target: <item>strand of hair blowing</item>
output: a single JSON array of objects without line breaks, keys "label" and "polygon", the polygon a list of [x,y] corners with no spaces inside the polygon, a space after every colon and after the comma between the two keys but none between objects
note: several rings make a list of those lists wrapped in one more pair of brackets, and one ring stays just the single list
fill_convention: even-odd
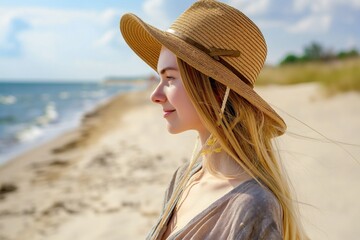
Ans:
[{"label": "strand of hair blowing", "polygon": [[[275,196],[278,200],[282,209],[283,238],[287,240],[298,240],[307,239],[306,235],[302,227],[298,214],[298,209],[294,203],[295,201],[292,195],[286,173],[275,157],[273,146],[271,141],[276,134],[276,130],[271,121],[260,111],[239,95],[233,91],[230,92],[227,104],[222,119],[219,115],[220,109],[219,97],[223,96],[226,88],[223,84],[213,80],[190,66],[185,62],[180,59],[177,59],[184,86],[191,100],[204,123],[211,133],[217,138],[219,143],[223,148],[248,174],[257,179],[262,186],[268,188]],[[212,162],[205,162],[206,166],[213,174],[218,175]]]}]

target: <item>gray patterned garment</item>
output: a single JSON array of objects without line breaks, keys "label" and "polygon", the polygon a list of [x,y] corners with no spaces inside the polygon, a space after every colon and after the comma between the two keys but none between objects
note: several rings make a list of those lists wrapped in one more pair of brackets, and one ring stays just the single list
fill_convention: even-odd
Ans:
[{"label": "gray patterned garment", "polygon": [[[169,236],[168,240],[201,240],[205,239],[212,240],[251,240],[255,239],[274,240],[282,239],[282,213],[278,202],[274,195],[268,190],[262,187],[256,180],[252,179],[241,184],[217,200],[196,216],[185,226]],[[165,202],[163,211],[173,192],[179,181],[187,168],[187,164],[180,167],[175,173],[165,195]],[[167,226],[165,225],[161,230],[158,239],[162,238]],[[147,238],[152,240],[156,224],[149,234]],[[192,174],[196,173],[201,168],[200,164],[193,169]],[[169,222],[171,215],[166,217]]]}]

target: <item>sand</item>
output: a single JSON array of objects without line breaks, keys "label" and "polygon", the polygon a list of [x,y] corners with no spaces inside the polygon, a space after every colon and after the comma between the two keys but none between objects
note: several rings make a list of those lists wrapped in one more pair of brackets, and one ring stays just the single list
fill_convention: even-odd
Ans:
[{"label": "sand", "polygon": [[[81,126],[4,164],[0,169],[0,240],[55,240],[74,239],[81,240],[144,239],[158,215],[162,204],[164,191],[175,169],[190,158],[196,135],[194,131],[171,136],[167,131],[161,108],[149,102],[149,90],[117,96],[85,116]],[[360,147],[338,143],[345,142],[360,145],[360,95],[356,93],[341,94],[329,98],[323,96],[317,85],[306,84],[286,87],[273,86],[258,88],[258,92],[275,107],[288,123],[289,133],[277,139],[282,160],[294,185],[300,204],[302,219],[309,236],[313,239],[358,239],[359,234],[360,206],[358,202],[360,198]],[[303,124],[307,124],[317,131],[336,141],[328,143],[317,133]],[[303,123],[297,121],[293,117],[300,119]]]}]

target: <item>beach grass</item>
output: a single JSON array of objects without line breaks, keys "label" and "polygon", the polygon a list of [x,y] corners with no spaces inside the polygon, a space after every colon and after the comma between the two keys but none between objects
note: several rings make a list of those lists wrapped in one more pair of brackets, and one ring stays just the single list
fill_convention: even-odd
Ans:
[{"label": "beach grass", "polygon": [[267,85],[271,84],[282,85],[287,85],[312,82],[317,82],[323,86],[327,94],[331,95],[342,92],[353,91],[360,92],[360,58],[350,58],[352,59],[339,60],[328,62],[311,62],[285,65],[273,67],[269,66],[264,67],[258,78],[257,83],[259,85]]}]

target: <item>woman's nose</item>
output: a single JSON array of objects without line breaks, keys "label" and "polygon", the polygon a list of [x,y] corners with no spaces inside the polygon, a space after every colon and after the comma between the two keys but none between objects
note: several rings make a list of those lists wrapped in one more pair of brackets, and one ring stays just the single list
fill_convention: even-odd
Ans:
[{"label": "woman's nose", "polygon": [[163,85],[160,83],[155,89],[151,95],[150,98],[152,102],[157,103],[164,103],[166,101],[166,97],[163,90]]}]

